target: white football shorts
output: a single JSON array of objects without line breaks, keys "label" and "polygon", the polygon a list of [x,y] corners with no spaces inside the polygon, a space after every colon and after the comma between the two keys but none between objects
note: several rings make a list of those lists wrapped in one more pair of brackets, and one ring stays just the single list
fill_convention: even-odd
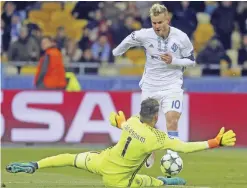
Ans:
[{"label": "white football shorts", "polygon": [[142,101],[148,98],[153,98],[157,100],[159,102],[161,110],[162,110],[164,114],[165,114],[170,111],[175,111],[181,113],[182,113],[183,103],[183,91],[182,89],[180,90],[176,90],[158,91],[154,92],[142,91],[141,98]]}]

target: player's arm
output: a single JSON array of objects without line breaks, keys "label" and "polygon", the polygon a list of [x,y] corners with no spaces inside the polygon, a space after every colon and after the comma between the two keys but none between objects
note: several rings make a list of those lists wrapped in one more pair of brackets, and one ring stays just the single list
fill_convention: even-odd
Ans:
[{"label": "player's arm", "polygon": [[199,151],[203,150],[210,149],[222,146],[234,146],[236,141],[236,137],[235,133],[231,130],[230,130],[226,132],[224,128],[221,128],[221,129],[218,135],[213,139],[207,140],[209,141],[195,142],[184,142],[176,138],[172,139],[168,137],[166,139],[163,149],[171,149],[174,151],[186,153]]},{"label": "player's arm", "polygon": [[126,120],[124,113],[121,111],[117,112],[119,113],[113,112],[111,112],[109,119],[111,125],[120,129],[122,129],[122,124],[127,121]]},{"label": "player's arm", "polygon": [[114,56],[119,56],[125,53],[129,48],[138,46],[142,46],[141,36],[143,32],[143,30],[138,30],[140,31],[135,31],[133,32],[129,35],[112,51]]},{"label": "player's arm", "polygon": [[189,66],[193,66],[195,65],[195,61],[194,52],[193,46],[190,40],[186,34],[184,38],[182,41],[183,46],[181,50],[182,58],[177,58],[173,57],[172,60],[171,64],[173,65],[185,67]]}]

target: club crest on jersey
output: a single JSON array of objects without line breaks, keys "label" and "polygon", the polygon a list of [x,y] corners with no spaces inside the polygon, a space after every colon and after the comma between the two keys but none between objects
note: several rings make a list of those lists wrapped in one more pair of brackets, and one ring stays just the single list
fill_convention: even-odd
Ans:
[{"label": "club crest on jersey", "polygon": [[178,46],[174,43],[171,48],[173,51],[174,52],[176,52],[178,48]]}]

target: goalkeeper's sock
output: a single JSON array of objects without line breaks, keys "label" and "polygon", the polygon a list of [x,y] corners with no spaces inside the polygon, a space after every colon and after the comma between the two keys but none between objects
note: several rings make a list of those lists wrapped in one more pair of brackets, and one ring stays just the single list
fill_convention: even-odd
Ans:
[{"label": "goalkeeper's sock", "polygon": [[37,165],[40,170],[40,168],[55,167],[72,166],[74,166],[74,162],[75,160],[76,154],[60,154],[60,155],[49,157],[43,159],[37,162]]},{"label": "goalkeeper's sock", "polygon": [[[168,131],[168,136],[171,138],[178,138],[179,136],[178,131]],[[178,153],[171,150],[167,150],[167,153],[171,154],[172,153],[176,153],[176,154]]]}]

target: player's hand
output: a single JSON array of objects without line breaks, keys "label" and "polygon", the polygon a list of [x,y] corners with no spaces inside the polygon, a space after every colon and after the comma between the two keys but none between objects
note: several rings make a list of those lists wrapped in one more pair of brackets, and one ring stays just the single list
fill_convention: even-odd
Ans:
[{"label": "player's hand", "polygon": [[112,126],[113,126],[117,127],[121,129],[121,124],[125,122],[126,120],[124,113],[121,111],[117,112],[119,113],[113,112],[111,112],[109,119],[110,122]]},{"label": "player's hand", "polygon": [[228,130],[230,131],[225,132],[222,137],[220,144],[220,146],[234,146],[236,141],[236,135],[232,130]]},{"label": "player's hand", "polygon": [[221,146],[234,146],[236,141],[236,134],[231,130],[230,130],[226,132],[225,133],[225,129],[223,126],[220,131],[216,137],[214,139],[208,140],[209,147],[212,148],[218,147]]},{"label": "player's hand", "polygon": [[161,59],[167,64],[171,64],[172,62],[172,56],[169,54],[163,54],[165,55],[161,55]]}]

